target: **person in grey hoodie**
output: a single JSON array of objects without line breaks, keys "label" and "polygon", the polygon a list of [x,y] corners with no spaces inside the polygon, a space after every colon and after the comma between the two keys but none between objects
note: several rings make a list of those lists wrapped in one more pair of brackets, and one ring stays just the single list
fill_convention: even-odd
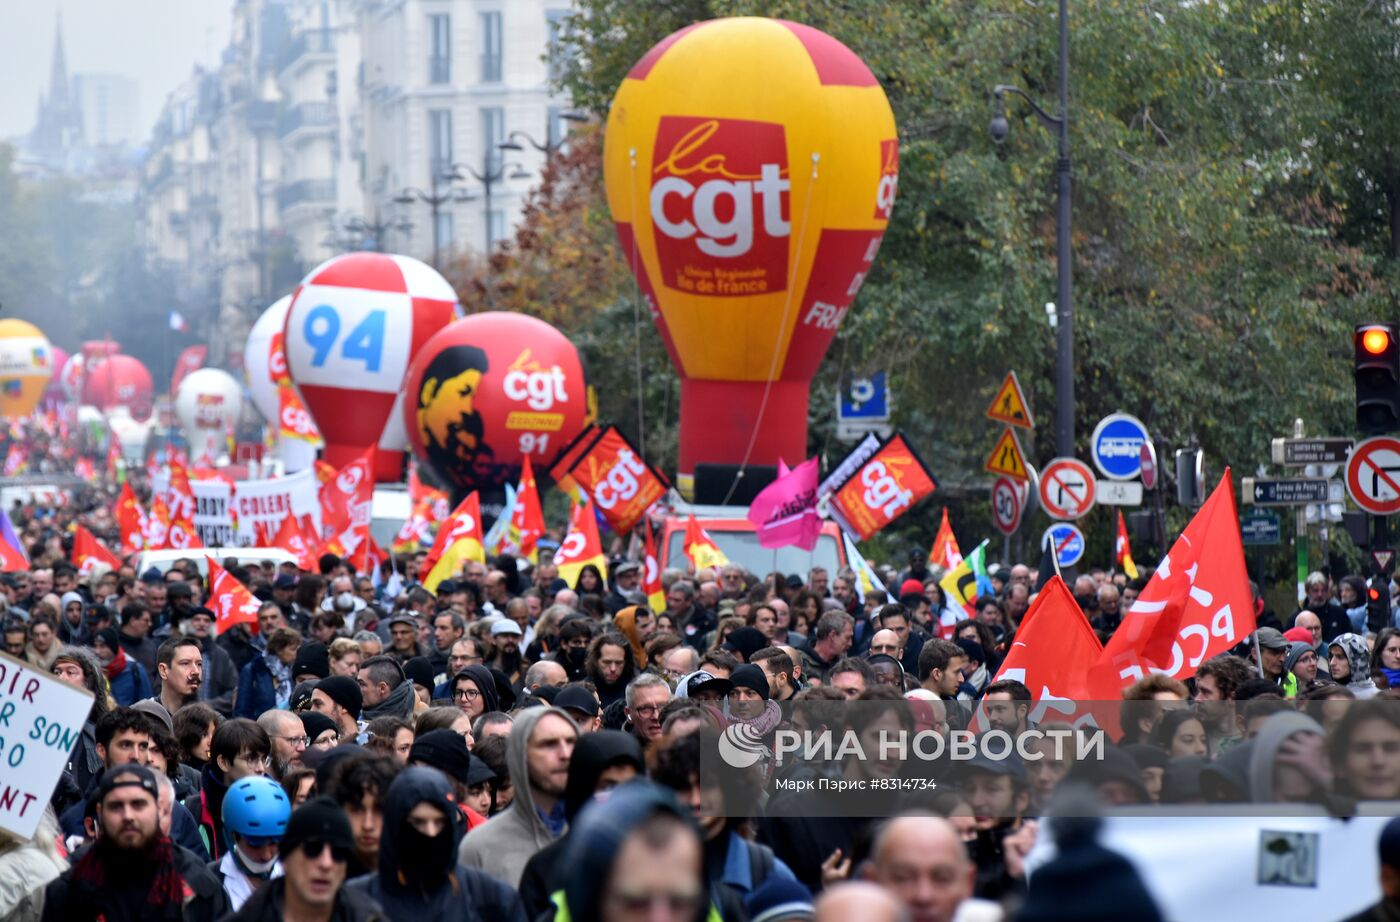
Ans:
[{"label": "person in grey hoodie", "polygon": [[530,708],[515,717],[507,747],[507,759],[510,777],[515,792],[512,804],[462,840],[459,855],[461,865],[482,870],[513,888],[518,888],[525,867],[532,856],[562,835],[566,827],[564,795],[567,787],[569,766],[578,734],[576,726],[563,710],[551,707]]},{"label": "person in grey hoodie", "polygon": [[1354,633],[1344,633],[1331,640],[1327,646],[1329,673],[1334,681],[1351,691],[1358,701],[1375,697],[1380,692],[1370,674],[1370,653],[1364,638]]}]

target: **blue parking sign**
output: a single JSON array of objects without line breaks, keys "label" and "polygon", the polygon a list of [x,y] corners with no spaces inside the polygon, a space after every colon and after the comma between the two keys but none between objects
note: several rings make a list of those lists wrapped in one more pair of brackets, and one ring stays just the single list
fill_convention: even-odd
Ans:
[{"label": "blue parking sign", "polygon": [[1141,472],[1141,448],[1148,440],[1148,432],[1145,425],[1135,417],[1124,413],[1115,413],[1106,417],[1098,423],[1091,438],[1091,456],[1096,467],[1107,478],[1115,480],[1128,480],[1138,477]]},{"label": "blue parking sign", "polygon": [[855,378],[841,388],[838,410],[838,421],[883,421],[889,419],[889,397],[887,373],[879,370],[866,377]]},{"label": "blue parking sign", "polygon": [[1085,551],[1085,539],[1081,530],[1073,524],[1066,522],[1053,524],[1044,534],[1042,540],[1042,548],[1048,543],[1054,548],[1058,565],[1061,569],[1073,566],[1083,558]]}]

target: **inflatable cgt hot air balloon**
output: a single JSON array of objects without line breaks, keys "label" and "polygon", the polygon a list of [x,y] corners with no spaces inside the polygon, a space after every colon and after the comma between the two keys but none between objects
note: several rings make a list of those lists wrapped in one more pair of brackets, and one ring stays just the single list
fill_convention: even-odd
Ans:
[{"label": "inflatable cgt hot air balloon", "polygon": [[94,367],[89,357],[88,369],[83,377],[82,402],[105,411],[121,406],[128,408],[132,417],[137,420],[144,420],[150,417],[153,406],[154,389],[151,375],[141,362],[129,355],[117,354],[101,359]]},{"label": "inflatable cgt hot air balloon", "polygon": [[[286,318],[292,299],[289,295],[281,298],[264,311],[253,325],[246,341],[244,359],[248,391],[255,406],[267,421],[275,423],[278,419],[279,403],[278,379],[287,376],[285,354],[282,345]],[[277,354],[278,368],[272,368],[274,350]]]},{"label": "inflatable cgt hot air balloon", "polygon": [[182,379],[174,399],[174,412],[188,440],[190,458],[194,461],[204,460],[213,461],[226,452],[225,441],[226,433],[237,421],[242,411],[242,393],[238,382],[225,370],[214,368],[201,368],[190,373]]},{"label": "inflatable cgt hot air balloon", "polygon": [[866,64],[835,38],[802,24],[763,18],[728,18],[699,23],[674,33],[655,46],[629,71],[614,99],[605,131],[606,194],[621,243],[682,381],[678,485],[686,487],[698,463],[770,465],[805,456],[809,383],[868,271],[889,220],[897,185],[898,147],[893,114],[883,91]]},{"label": "inflatable cgt hot air balloon", "polygon": [[287,315],[283,341],[288,371],[326,443],[324,459],[334,467],[344,467],[375,444],[380,450],[376,455],[376,481],[393,481],[401,477],[402,455],[408,444],[398,404],[408,366],[423,345],[461,312],[454,290],[440,274],[420,261],[405,256],[360,252],[335,257],[313,270],[295,291]]},{"label": "inflatable cgt hot air balloon", "polygon": [[16,319],[0,319],[0,416],[13,419],[26,416],[35,409],[55,371],[52,347],[43,333],[35,326],[25,321]]},{"label": "inflatable cgt hot air balloon", "polygon": [[483,505],[498,505],[506,483],[517,480],[525,456],[538,469],[547,465],[597,415],[578,350],[563,334],[544,321],[523,314],[488,312],[471,315],[441,330],[422,348],[405,381],[403,420],[416,454],[460,497],[475,489],[483,495]]}]

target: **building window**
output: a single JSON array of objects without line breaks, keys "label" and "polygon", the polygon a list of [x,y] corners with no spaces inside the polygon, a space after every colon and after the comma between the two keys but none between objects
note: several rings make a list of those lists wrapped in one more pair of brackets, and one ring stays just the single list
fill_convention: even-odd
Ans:
[{"label": "building window", "polygon": [[430,54],[429,59],[429,82],[433,84],[448,84],[451,80],[451,18],[449,14],[433,14],[428,17],[429,25]]},{"label": "building window", "polygon": [[548,9],[546,13],[548,42],[547,49],[548,77],[551,82],[557,82],[561,77],[564,64],[568,62],[568,56],[560,46],[567,17],[570,11],[566,9]]},{"label": "building window", "polygon": [[437,213],[437,245],[440,251],[434,255],[439,259],[451,253],[454,243],[454,229],[453,214],[449,211],[444,210]]},{"label": "building window", "polygon": [[481,81],[488,83],[502,82],[503,60],[502,14],[498,11],[480,13],[481,33]]},{"label": "building window", "polygon": [[505,217],[502,211],[494,209],[488,212],[487,217],[488,250],[494,250],[495,245],[505,237]]},{"label": "building window", "polygon": [[485,150],[484,165],[488,173],[493,175],[501,170],[503,153],[498,146],[505,140],[504,111],[501,107],[486,107],[481,109],[481,133]]},{"label": "building window", "polygon": [[450,171],[453,160],[452,125],[452,112],[447,109],[435,109],[428,112],[430,132],[430,181],[437,181]]}]

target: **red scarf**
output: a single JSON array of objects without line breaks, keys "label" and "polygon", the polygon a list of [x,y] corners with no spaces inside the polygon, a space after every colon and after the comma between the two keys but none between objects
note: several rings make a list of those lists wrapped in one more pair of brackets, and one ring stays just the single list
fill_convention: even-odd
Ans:
[{"label": "red scarf", "polygon": [[[177,868],[172,840],[167,835],[157,834],[141,856],[142,864],[156,868],[147,897],[147,906],[159,909],[180,911],[186,896],[186,885]],[[100,893],[107,884],[107,856],[112,853],[105,840],[100,840],[96,845],[82,853],[72,867],[72,880],[93,893]]]},{"label": "red scarf", "polygon": [[126,653],[119,645],[111,662],[104,666],[104,672],[109,682],[115,679],[123,671],[127,663]]}]

